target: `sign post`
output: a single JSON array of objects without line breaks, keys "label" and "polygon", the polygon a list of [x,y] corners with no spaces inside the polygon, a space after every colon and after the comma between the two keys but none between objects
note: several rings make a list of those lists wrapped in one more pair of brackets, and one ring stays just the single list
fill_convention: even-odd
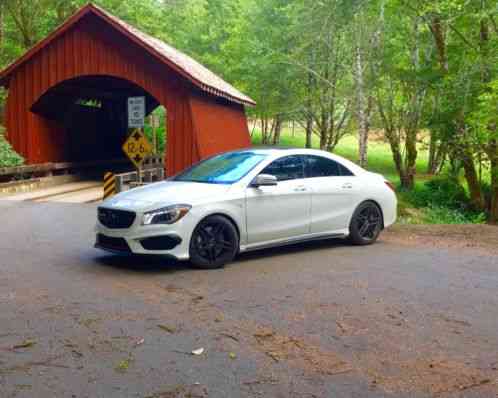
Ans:
[{"label": "sign post", "polygon": [[123,145],[123,149],[125,153],[135,166],[137,169],[139,184],[141,181],[141,166],[146,157],[152,152],[152,148],[145,136],[143,132],[144,123],[145,119],[146,107],[145,97],[130,97],[128,100],[128,127],[133,130]]},{"label": "sign post", "polygon": [[153,146],[154,154],[158,153],[158,148],[157,136],[158,130],[160,127],[160,123],[159,116],[154,114],[151,114],[150,118],[150,122],[152,129],[153,142]]}]

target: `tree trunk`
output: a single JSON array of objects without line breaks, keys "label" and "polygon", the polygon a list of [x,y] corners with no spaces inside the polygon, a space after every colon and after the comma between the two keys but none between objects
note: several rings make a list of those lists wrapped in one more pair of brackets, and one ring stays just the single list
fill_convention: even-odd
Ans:
[{"label": "tree trunk", "polygon": [[409,182],[406,175],[404,166],[403,159],[400,148],[400,144],[394,132],[386,130],[386,137],[388,140],[390,146],[393,159],[397,172],[400,178],[401,187],[405,189],[409,189]]},{"label": "tree trunk", "polygon": [[440,171],[444,164],[446,158],[447,152],[447,144],[436,138],[435,134],[431,130],[430,136],[429,151],[428,149],[429,155],[427,171],[427,174],[431,175],[435,175]]},{"label": "tree trunk", "polygon": [[271,145],[273,141],[273,138],[276,125],[276,119],[274,118],[272,119],[271,120],[271,125],[267,135],[267,138],[266,143],[269,145]]},{"label": "tree trunk", "polygon": [[332,120],[332,124],[329,127],[329,131],[327,135],[328,136],[327,140],[326,149],[328,152],[332,152],[334,149],[336,145],[336,139],[335,134],[336,134],[334,126]]},{"label": "tree trunk", "polygon": [[428,154],[429,155],[428,162],[427,173],[431,175],[434,174],[437,169],[436,162],[436,139],[434,134],[431,130],[430,134],[430,138]]},{"label": "tree trunk", "polygon": [[320,149],[322,150],[326,150],[328,138],[327,133],[327,131],[323,131],[323,129],[321,129],[320,132]]},{"label": "tree trunk", "polygon": [[277,115],[275,121],[273,137],[273,145],[279,145],[282,126],[282,117],[279,115]]},{"label": "tree trunk", "polygon": [[262,137],[261,141],[262,145],[266,145],[268,142],[268,122],[267,118],[263,117],[261,119],[261,131]]},{"label": "tree trunk", "polygon": [[[306,118],[306,148],[311,148],[312,146],[313,120],[312,113],[313,110],[312,107],[312,90],[314,82],[314,78],[312,73],[308,71],[307,78],[307,88],[306,113],[307,111]],[[313,53],[311,58],[313,61]]]},{"label": "tree trunk", "polygon": [[306,120],[306,148],[312,148],[312,141],[313,125],[313,121],[311,117],[309,115]]},{"label": "tree trunk", "polygon": [[447,155],[449,164],[448,171],[449,178],[455,180],[453,181],[458,181],[461,169],[462,169],[462,164],[461,157],[454,151],[449,151]]},{"label": "tree trunk", "polygon": [[320,140],[320,149],[322,150],[326,150],[327,145],[328,141],[328,118],[327,120],[328,115],[324,109],[322,108],[319,121],[317,124],[318,124],[318,128]]},{"label": "tree trunk", "polygon": [[489,56],[488,45],[489,47],[489,30],[487,21],[486,17],[480,20],[480,46],[482,62],[482,81],[486,83],[490,82],[490,72],[488,56]]},{"label": "tree trunk", "polygon": [[461,160],[469,190],[470,194],[470,198],[472,207],[476,210],[482,210],[484,205],[478,175],[475,166],[474,160],[472,155],[469,151],[465,150],[459,156]]},{"label": "tree trunk", "polygon": [[404,187],[408,189],[412,189],[414,185],[414,181],[416,173],[416,161],[418,153],[417,151],[416,144],[417,133],[416,130],[411,130],[406,132],[406,165],[405,169],[406,175],[406,183]]},{"label": "tree trunk", "polygon": [[490,141],[488,152],[488,156],[490,160],[491,172],[491,200],[489,212],[489,223],[494,224],[498,224],[498,140],[494,139]]},{"label": "tree trunk", "polygon": [[447,154],[447,146],[441,143],[438,144],[436,152],[434,162],[434,169],[433,169],[431,174],[436,174],[440,172],[444,166],[446,160]]},{"label": "tree trunk", "polygon": [[441,70],[444,75],[448,72],[448,62],[446,52],[445,34],[441,19],[440,17],[436,15],[431,20],[429,27],[434,39],[437,51],[439,63]]},{"label": "tree trunk", "polygon": [[356,52],[355,69],[357,92],[357,112],[359,128],[358,143],[359,141],[359,165],[366,168],[368,160],[367,156],[368,146],[368,124],[366,108],[367,104],[365,97],[362,56],[359,43],[356,47]]}]

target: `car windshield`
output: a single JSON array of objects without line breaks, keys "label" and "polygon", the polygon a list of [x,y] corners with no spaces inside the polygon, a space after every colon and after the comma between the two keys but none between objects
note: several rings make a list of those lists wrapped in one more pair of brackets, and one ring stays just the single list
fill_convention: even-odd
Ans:
[{"label": "car windshield", "polygon": [[233,152],[215,156],[207,159],[193,166],[175,177],[174,181],[194,182],[218,184],[231,184],[237,182],[246,175],[267,156],[263,154],[252,152]]}]

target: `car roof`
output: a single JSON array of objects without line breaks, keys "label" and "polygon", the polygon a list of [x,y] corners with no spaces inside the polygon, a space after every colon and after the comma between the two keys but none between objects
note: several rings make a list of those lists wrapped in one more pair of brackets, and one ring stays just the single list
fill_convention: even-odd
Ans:
[{"label": "car roof", "polygon": [[[265,146],[259,147],[255,146],[255,147],[246,148],[238,151],[243,152],[251,152],[264,154],[271,155],[276,155],[283,154],[287,155],[294,154],[319,154],[323,155],[325,154],[329,154],[328,152],[315,149],[304,148],[290,147],[263,147]],[[237,150],[233,152],[238,152]]]}]

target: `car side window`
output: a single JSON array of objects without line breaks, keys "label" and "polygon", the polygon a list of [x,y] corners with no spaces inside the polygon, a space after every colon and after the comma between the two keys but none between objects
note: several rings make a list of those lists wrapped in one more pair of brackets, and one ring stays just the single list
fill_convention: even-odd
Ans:
[{"label": "car side window", "polygon": [[293,155],[291,156],[287,156],[276,160],[269,164],[260,174],[268,174],[272,175],[276,177],[278,181],[284,181],[304,178],[304,162],[302,156]]},{"label": "car side window", "polygon": [[340,164],[337,165],[339,165],[339,169],[341,174],[341,176],[354,176],[354,173],[352,172],[346,167]]},{"label": "car side window", "polygon": [[354,174],[348,169],[344,166],[334,160],[319,156],[306,156],[307,174],[306,172],[308,178],[320,177],[341,176],[353,176]]}]

